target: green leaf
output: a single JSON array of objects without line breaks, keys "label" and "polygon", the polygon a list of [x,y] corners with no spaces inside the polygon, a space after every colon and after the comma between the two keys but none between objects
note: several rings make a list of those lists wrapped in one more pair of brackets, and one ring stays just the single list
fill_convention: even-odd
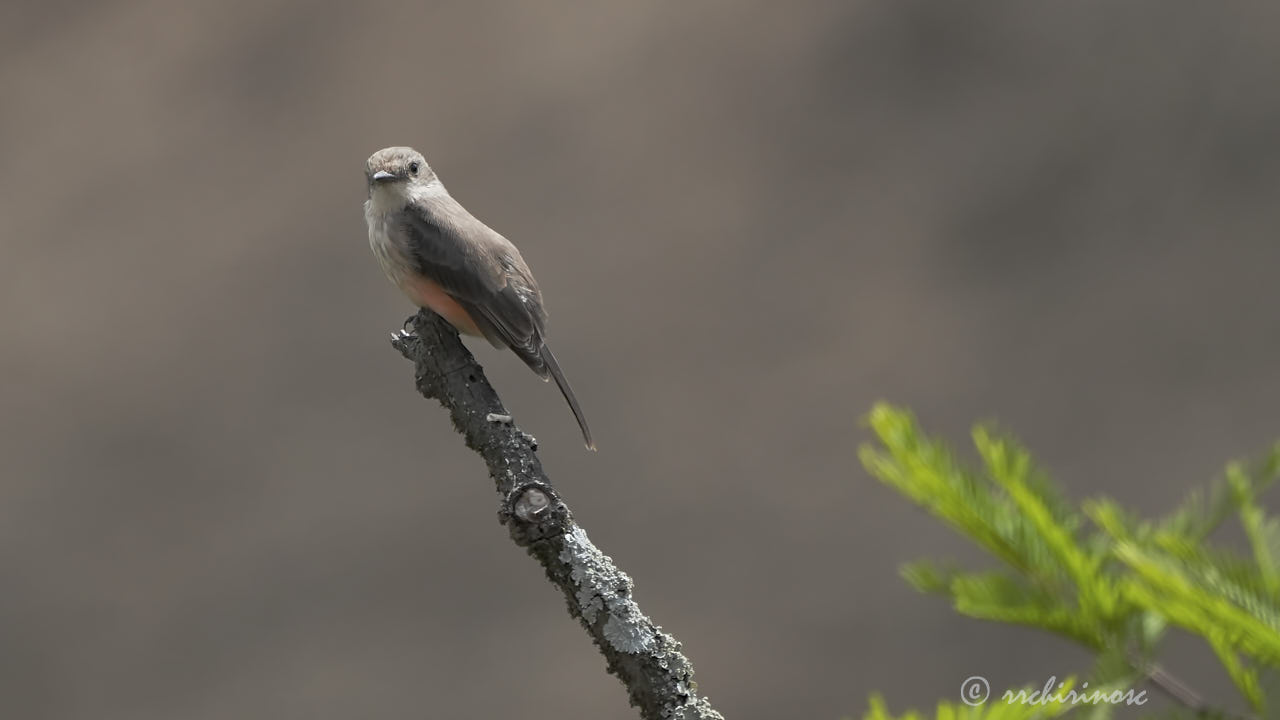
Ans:
[{"label": "green leaf", "polygon": [[1212,633],[1206,636],[1211,646],[1237,687],[1256,711],[1262,712],[1264,708],[1264,699],[1256,671],[1243,664],[1229,642],[1218,633]]},{"label": "green leaf", "polygon": [[1240,464],[1234,463],[1227,468],[1227,478],[1235,496],[1239,511],[1240,519],[1251,546],[1265,596],[1273,600],[1280,598],[1280,573],[1277,569],[1273,549],[1280,540],[1280,529],[1275,521],[1267,519],[1263,510],[1256,502],[1257,490]]}]

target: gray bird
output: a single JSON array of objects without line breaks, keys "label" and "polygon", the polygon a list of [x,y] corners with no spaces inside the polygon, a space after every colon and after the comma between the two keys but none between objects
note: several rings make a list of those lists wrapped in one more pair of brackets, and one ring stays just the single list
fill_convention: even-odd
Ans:
[{"label": "gray bird", "polygon": [[585,417],[574,394],[544,338],[546,316],[539,288],[520,252],[510,241],[474,217],[450,195],[421,154],[409,147],[389,147],[374,153],[367,161],[368,198],[364,207],[371,247],[385,274],[418,306],[432,310],[453,325],[460,333],[483,337],[497,348],[508,347],[544,380],[554,378],[580,426],[586,447],[595,449]]}]

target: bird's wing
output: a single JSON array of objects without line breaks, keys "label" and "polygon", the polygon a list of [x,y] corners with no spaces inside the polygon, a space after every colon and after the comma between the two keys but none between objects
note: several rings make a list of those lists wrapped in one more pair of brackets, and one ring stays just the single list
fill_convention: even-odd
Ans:
[{"label": "bird's wing", "polygon": [[412,204],[389,219],[390,239],[413,265],[415,271],[431,279],[463,307],[481,331],[492,343],[506,345],[543,379],[554,378],[577,420],[588,448],[595,448],[584,414],[568,382],[543,339],[546,315],[538,287],[518,250],[502,236],[477,220],[449,196],[443,195],[426,204]]},{"label": "bird's wing", "polygon": [[417,271],[435,282],[466,309],[486,337],[510,347],[536,371],[545,376],[546,370],[539,352],[543,343],[545,316],[539,290],[517,249],[510,242],[472,216],[449,196],[444,195],[426,204],[413,203],[392,216],[387,226],[391,241],[401,249]]}]

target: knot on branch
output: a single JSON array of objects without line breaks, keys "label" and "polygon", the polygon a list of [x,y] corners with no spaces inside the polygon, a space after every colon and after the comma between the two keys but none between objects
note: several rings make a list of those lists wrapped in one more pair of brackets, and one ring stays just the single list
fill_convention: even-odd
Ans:
[{"label": "knot on branch", "polygon": [[563,535],[570,527],[572,516],[568,508],[549,484],[536,480],[532,480],[517,485],[506,495],[499,513],[500,522],[509,526],[513,539],[523,547],[541,540]]}]

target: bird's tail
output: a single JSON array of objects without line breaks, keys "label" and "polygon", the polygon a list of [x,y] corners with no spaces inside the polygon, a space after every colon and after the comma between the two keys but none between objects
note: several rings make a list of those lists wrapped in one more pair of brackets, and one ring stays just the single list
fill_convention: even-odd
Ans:
[{"label": "bird's tail", "polygon": [[539,351],[539,356],[543,363],[554,379],[573,413],[582,432],[585,444],[588,449],[594,451],[596,450],[588,425],[582,410],[567,379],[561,370],[550,348],[544,342]]}]

